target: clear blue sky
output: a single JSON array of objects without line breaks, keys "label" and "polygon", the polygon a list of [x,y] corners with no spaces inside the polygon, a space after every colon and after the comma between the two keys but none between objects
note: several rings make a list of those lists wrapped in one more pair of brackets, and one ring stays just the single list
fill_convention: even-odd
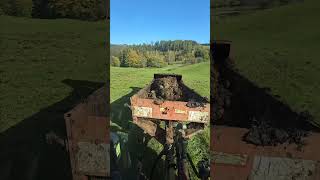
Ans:
[{"label": "clear blue sky", "polygon": [[110,0],[110,30],[111,44],[137,44],[154,42],[160,40],[194,40],[200,43],[209,43],[210,37],[210,0]]}]

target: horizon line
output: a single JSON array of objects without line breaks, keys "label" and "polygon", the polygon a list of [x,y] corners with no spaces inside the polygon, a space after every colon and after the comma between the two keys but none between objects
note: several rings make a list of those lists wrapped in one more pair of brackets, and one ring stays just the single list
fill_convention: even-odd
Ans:
[{"label": "horizon line", "polygon": [[144,45],[142,44],[151,45],[155,43],[155,42],[166,41],[194,41],[199,44],[210,44],[210,42],[204,42],[206,43],[195,41],[197,40],[189,40],[185,39],[185,40],[180,39],[176,39],[174,40],[164,40],[152,41],[148,43],[143,42],[139,43],[114,43],[110,41],[110,45]]}]

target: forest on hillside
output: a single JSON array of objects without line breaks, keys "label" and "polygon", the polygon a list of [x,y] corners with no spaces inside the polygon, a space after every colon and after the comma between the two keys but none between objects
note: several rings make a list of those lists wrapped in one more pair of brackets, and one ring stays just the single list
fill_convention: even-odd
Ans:
[{"label": "forest on hillside", "polygon": [[154,43],[149,44],[129,45],[111,45],[111,53],[110,51],[111,58],[110,58],[112,66],[123,67],[134,67],[138,68],[149,67],[162,67],[166,66],[170,64],[193,64],[206,61],[209,61],[209,46],[200,44],[195,41],[189,40],[175,40],[173,41],[158,41]]},{"label": "forest on hillside", "polygon": [[48,19],[65,18],[85,20],[98,20],[105,19],[107,14],[107,0],[0,0],[0,15],[18,16],[23,17],[44,18]]}]

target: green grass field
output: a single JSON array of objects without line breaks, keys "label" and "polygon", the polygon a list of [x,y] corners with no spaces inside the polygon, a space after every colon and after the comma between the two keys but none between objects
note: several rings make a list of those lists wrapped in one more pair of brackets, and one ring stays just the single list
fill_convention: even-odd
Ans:
[{"label": "green grass field", "polygon": [[[70,164],[67,152],[60,147],[48,145],[45,140],[45,134],[51,131],[66,139],[64,113],[68,111],[94,90],[102,86],[107,79],[107,59],[109,55],[106,49],[106,40],[107,28],[105,22],[85,22],[65,19],[51,20],[23,18],[0,16],[0,105],[0,179],[59,179],[66,180],[71,178]],[[10,178],[7,178],[13,170],[20,173],[13,173]]]},{"label": "green grass field", "polygon": [[63,19],[59,20],[45,20],[0,16],[0,72],[1,76],[0,99],[1,108],[0,121],[0,132],[1,132],[17,124],[26,118],[46,107],[61,100],[70,94],[73,88],[61,82],[66,79],[77,80],[84,80],[96,82],[106,82],[107,68],[106,64],[108,55],[105,49],[106,45],[106,26],[104,22],[84,22],[80,21]]},{"label": "green grass field", "polygon": [[240,70],[242,74],[262,87],[271,87],[273,94],[281,96],[281,100],[290,105],[296,111],[309,110],[315,117],[317,122],[320,123],[320,83],[319,79],[320,71],[319,51],[320,27],[318,20],[320,9],[320,3],[316,0],[306,0],[303,2],[261,11],[248,15],[244,15],[231,17],[221,20],[217,23],[213,21],[211,34],[214,39],[226,39],[232,41],[232,52],[237,66]]},{"label": "green grass field", "polygon": [[[149,142],[146,147],[138,142],[142,135],[141,130],[131,123],[132,120],[129,108],[124,105],[129,102],[129,98],[140,88],[144,87],[151,82],[154,73],[170,73],[181,74],[184,83],[201,95],[209,98],[210,94],[210,62],[188,65],[181,66],[175,65],[163,68],[146,68],[142,69],[132,68],[127,68],[111,67],[111,83],[110,87],[111,93],[111,111],[112,127],[113,131],[122,131],[128,134],[129,137],[128,150],[131,154],[134,162],[138,156],[143,154],[143,162],[145,171],[149,176],[151,166],[155,159],[157,154],[162,149],[161,145],[152,139]],[[194,163],[196,163],[204,157],[209,157],[209,129],[207,128],[204,132],[195,136],[188,144],[189,152],[193,159]],[[158,170],[159,175],[161,175],[161,170]]]},{"label": "green grass field", "polygon": [[163,68],[146,68],[142,69],[136,68],[130,68],[112,67],[111,70],[111,103],[117,99],[127,94],[131,91],[130,87],[138,87],[142,88],[151,82],[154,73],[172,73],[179,74],[183,75],[183,80],[187,85],[196,90],[200,94],[209,98],[210,94],[209,90],[210,86],[209,82],[210,80],[210,67],[209,61],[205,63],[201,63],[192,65],[183,65],[185,66],[174,65]]}]

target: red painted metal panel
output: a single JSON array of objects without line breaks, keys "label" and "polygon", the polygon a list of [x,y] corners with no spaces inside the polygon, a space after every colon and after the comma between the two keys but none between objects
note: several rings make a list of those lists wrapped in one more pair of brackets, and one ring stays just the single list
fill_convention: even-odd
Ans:
[{"label": "red painted metal panel", "polygon": [[[107,88],[103,87],[95,92],[91,95],[83,102],[79,104],[73,109],[65,114],[66,125],[68,138],[68,146],[70,157],[70,159],[73,175],[74,180],[85,178],[88,176],[99,176],[108,177],[110,174],[108,168],[102,168],[104,165],[96,166],[100,168],[89,167],[91,164],[83,164],[85,163],[94,161],[94,158],[98,158],[97,155],[97,149],[99,149],[101,153],[105,151],[105,155],[104,155],[106,159],[102,158],[103,163],[108,158],[109,154],[107,150],[109,143],[109,122],[107,114],[107,102],[106,98],[107,94]],[[88,153],[88,155],[83,156],[83,153]],[[87,156],[87,160],[82,158]],[[83,168],[87,165],[89,168]],[[81,151],[82,154],[77,154]]]},{"label": "red painted metal panel", "polygon": [[[303,146],[302,151],[297,150],[297,146],[293,144],[286,144],[275,146],[268,146],[264,147],[248,144],[242,140],[242,138],[248,130],[243,128],[239,128],[222,126],[216,126],[211,128],[211,151],[221,152],[233,154],[243,154],[248,156],[248,160],[245,166],[241,166],[226,164],[216,163],[212,162],[211,165],[212,172],[211,175],[213,179],[224,180],[247,180],[252,170],[253,162],[255,156],[280,157],[310,160],[320,161],[320,145],[316,142],[320,141],[320,133],[312,133],[306,140],[307,145]],[[316,174],[314,174],[315,177],[319,177],[319,169]]]},{"label": "red painted metal panel", "polygon": [[[153,99],[149,99],[139,98],[138,95],[134,95],[131,99],[131,104],[134,108],[134,106],[141,107],[147,107],[152,108],[152,117],[148,117],[151,118],[165,120],[184,121],[188,121],[189,119],[189,112],[192,111],[206,112],[210,113],[210,105],[206,103],[205,107],[199,107],[191,108],[187,106],[187,102],[177,101],[164,101],[161,105],[155,104]],[[197,122],[201,122],[199,121],[194,121]],[[206,123],[208,122],[204,122],[202,123]],[[133,116],[135,116],[134,113]]]}]

